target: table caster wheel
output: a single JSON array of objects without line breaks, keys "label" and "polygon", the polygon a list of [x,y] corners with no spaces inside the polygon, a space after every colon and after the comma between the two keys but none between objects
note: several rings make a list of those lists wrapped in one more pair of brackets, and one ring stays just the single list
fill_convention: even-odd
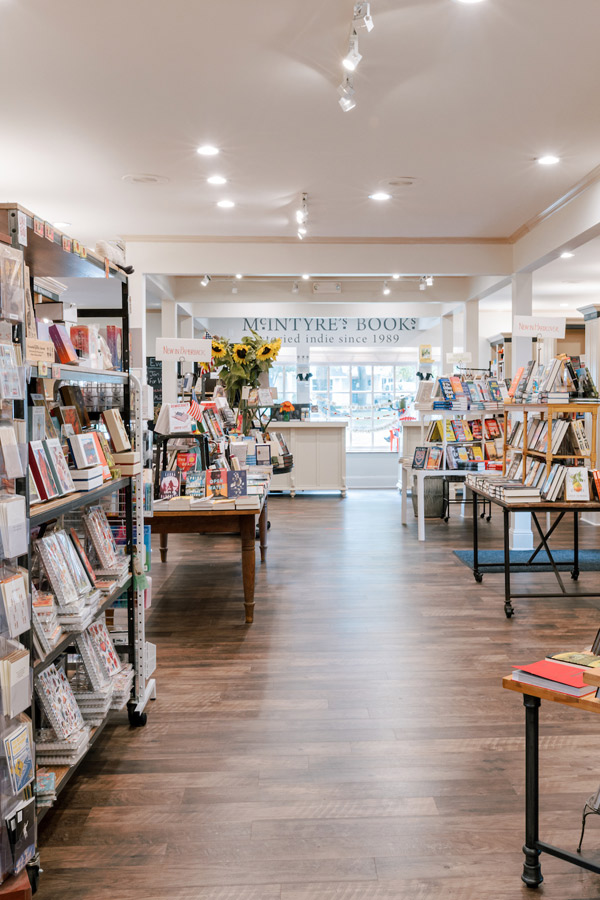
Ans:
[{"label": "table caster wheel", "polygon": [[485,514],[483,511],[480,515],[480,519],[484,520]]},{"label": "table caster wheel", "polygon": [[506,607],[505,605],[505,616],[510,619],[514,614],[514,609],[511,607]]},{"label": "table caster wheel", "polygon": [[473,574],[476,582],[478,583],[482,583],[483,578],[483,574],[478,572]]},{"label": "table caster wheel", "polygon": [[129,710],[128,713],[130,725],[134,728],[138,727],[142,727],[146,725],[147,721],[147,714],[144,712],[139,713],[134,710]]},{"label": "table caster wheel", "polygon": [[486,517],[486,521],[489,523],[491,520],[491,515],[490,515]]},{"label": "table caster wheel", "polygon": [[577,573],[573,571],[571,573],[571,578],[573,581],[577,581],[579,577],[579,573],[577,571]]},{"label": "table caster wheel", "polygon": [[444,518],[444,522],[447,523],[448,523],[449,519],[449,517],[447,516],[445,517]]}]

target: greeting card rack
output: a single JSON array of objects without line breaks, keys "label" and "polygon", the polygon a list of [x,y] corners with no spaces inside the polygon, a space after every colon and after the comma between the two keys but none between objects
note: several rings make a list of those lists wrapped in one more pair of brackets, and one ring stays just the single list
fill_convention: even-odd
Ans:
[{"label": "greeting card rack", "polygon": [[[100,416],[103,409],[119,407],[133,448],[141,453],[141,403],[139,399],[139,381],[130,378],[129,301],[127,276],[123,271],[44,223],[28,211],[14,204],[0,204],[0,232],[9,235],[13,247],[22,251],[29,274],[31,295],[34,296],[34,280],[42,278],[105,278],[111,280],[110,300],[99,305],[94,299],[94,308],[86,308],[83,301],[77,298],[77,316],[82,319],[117,321],[122,330],[122,371],[107,371],[91,367],[40,363],[27,366],[28,382],[28,402],[42,379],[53,378],[55,391],[62,383],[78,385],[87,397],[94,397],[94,402],[88,412],[92,421]],[[23,479],[21,487],[26,497],[32,540],[41,537],[50,524],[85,511],[88,507],[102,503],[119,503],[122,514],[125,548],[131,559],[130,570],[125,580],[104,598],[94,614],[95,621],[120,598],[126,598],[127,627],[116,648],[134,667],[135,677],[127,710],[130,724],[135,727],[146,724],[145,704],[155,696],[154,680],[148,681],[145,663],[144,582],[142,560],[144,556],[143,501],[142,476],[115,478],[94,490],[69,494],[62,498],[33,506],[30,502],[28,479]],[[62,665],[80,632],[70,630],[45,657],[35,662],[33,675],[37,676],[52,663]],[[80,763],[81,759],[73,766],[45,767],[55,771],[57,796],[64,788]],[[24,361],[28,359],[26,328],[20,323],[18,337]],[[111,714],[91,732],[89,748],[97,741]],[[32,543],[22,563],[31,573],[34,560]],[[34,703],[30,709],[34,735],[39,711]],[[62,298],[45,287],[42,292],[57,303]],[[33,636],[31,630],[26,637],[33,658]],[[45,815],[47,807],[38,809],[38,822]],[[22,415],[28,420],[29,405],[25,403]]]}]

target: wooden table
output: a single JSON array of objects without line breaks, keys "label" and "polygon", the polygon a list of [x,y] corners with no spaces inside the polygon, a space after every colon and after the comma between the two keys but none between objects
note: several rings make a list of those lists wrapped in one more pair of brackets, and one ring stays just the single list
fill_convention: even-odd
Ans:
[{"label": "wooden table", "polygon": [[168,534],[173,533],[182,534],[239,533],[241,540],[242,572],[246,623],[252,623],[254,612],[256,516],[258,518],[261,558],[261,563],[266,562],[268,520],[268,502],[265,494],[260,510],[165,510],[155,509],[153,516],[145,518],[145,524],[150,525],[153,533],[160,534],[160,546],[161,562],[166,562],[168,549]]},{"label": "wooden table", "polygon": [[[567,512],[573,513],[573,559],[567,564],[572,566],[571,578],[576,581],[579,577],[579,514],[584,511],[600,511],[600,502],[547,501],[535,502],[507,503],[479,488],[468,485],[473,494],[473,574],[476,581],[481,584],[484,569],[499,565],[495,563],[480,563],[478,556],[478,498],[481,497],[484,502],[490,501],[500,507],[503,513],[505,599],[504,604],[505,615],[509,618],[515,613],[511,599],[530,597],[528,593],[515,593],[511,591],[510,532],[510,513],[525,512],[530,513],[541,541],[525,563],[513,563],[512,566],[529,566],[534,573],[537,567],[550,565],[560,588],[560,592],[536,593],[536,597],[546,597],[550,598],[574,596],[578,598],[600,597],[600,591],[572,594],[566,591],[560,573],[552,555],[548,542],[552,534]],[[541,512],[557,512],[558,516],[545,533],[536,515]],[[543,548],[549,559],[540,561],[534,559]]]},{"label": "wooden table", "polygon": [[600,713],[600,699],[596,699],[593,694],[578,698],[567,695],[545,688],[517,682],[510,676],[503,678],[503,687],[523,695],[526,720],[525,736],[526,742],[526,793],[524,861],[522,880],[529,888],[537,888],[543,881],[539,856],[543,852],[600,875],[600,866],[576,853],[556,847],[539,839],[539,708],[543,699],[586,711]]}]

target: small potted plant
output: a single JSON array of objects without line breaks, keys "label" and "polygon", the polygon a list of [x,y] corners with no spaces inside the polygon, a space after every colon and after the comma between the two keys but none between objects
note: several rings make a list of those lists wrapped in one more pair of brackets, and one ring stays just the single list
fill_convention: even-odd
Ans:
[{"label": "small potted plant", "polygon": [[283,421],[290,421],[290,415],[295,409],[294,405],[289,401],[287,400],[280,404],[280,412],[283,413]]}]

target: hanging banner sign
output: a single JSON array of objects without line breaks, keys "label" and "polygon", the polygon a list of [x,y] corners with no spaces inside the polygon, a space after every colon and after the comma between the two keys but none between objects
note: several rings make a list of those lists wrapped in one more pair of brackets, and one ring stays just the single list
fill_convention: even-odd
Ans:
[{"label": "hanging banner sign", "polygon": [[557,317],[521,316],[515,316],[513,319],[513,337],[546,337],[554,339],[564,339],[566,328],[566,319]]},{"label": "hanging banner sign", "polygon": [[446,353],[446,362],[449,364],[459,364],[463,363],[468,364],[472,362],[472,353],[467,351],[462,352],[454,353]]},{"label": "hanging banner sign", "polygon": [[182,360],[202,362],[210,362],[212,353],[212,341],[201,339],[163,338],[156,338],[156,348],[155,357],[157,360],[178,362]]}]

